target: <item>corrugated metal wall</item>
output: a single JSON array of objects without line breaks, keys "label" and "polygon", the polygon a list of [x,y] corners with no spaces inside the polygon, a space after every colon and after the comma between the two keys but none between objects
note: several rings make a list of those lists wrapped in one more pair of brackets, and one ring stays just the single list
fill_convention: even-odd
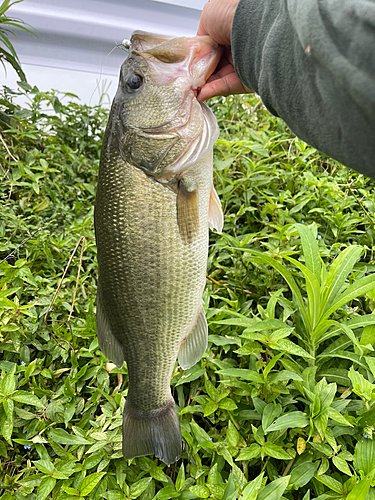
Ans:
[{"label": "corrugated metal wall", "polygon": [[[133,30],[141,30],[176,36],[195,35],[198,24],[201,9],[206,1],[200,0],[166,0],[162,1],[148,0],[26,0],[13,6],[8,14],[17,17],[30,24],[36,30],[37,38],[25,32],[17,31],[17,37],[11,37],[29,82],[43,90],[54,88],[58,90],[76,93],[85,103],[97,104],[100,95],[107,90],[111,99],[117,87],[117,74],[126,54],[114,46],[125,38],[129,38]],[[0,68],[0,80],[13,88],[17,77],[10,68],[6,77]]]}]

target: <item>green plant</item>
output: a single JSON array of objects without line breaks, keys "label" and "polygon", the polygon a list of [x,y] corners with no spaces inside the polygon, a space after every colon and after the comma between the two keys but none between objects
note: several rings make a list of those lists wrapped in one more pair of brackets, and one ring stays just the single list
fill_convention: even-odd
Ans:
[{"label": "green plant", "polygon": [[[274,258],[251,249],[241,248],[241,251],[250,253],[252,262],[264,263],[274,267],[283,277],[287,282],[293,293],[293,302],[289,306],[297,310],[295,317],[296,327],[294,333],[307,349],[311,360],[311,364],[315,364],[318,346],[343,332],[353,344],[361,357],[364,351],[353,331],[355,329],[375,325],[375,316],[371,314],[362,316],[346,322],[329,319],[338,310],[355,299],[375,290],[375,273],[355,280],[349,287],[346,280],[363,251],[361,247],[353,245],[345,248],[331,263],[328,271],[321,259],[316,237],[304,224],[294,225],[301,237],[301,246],[305,264],[287,255],[283,256],[302,272],[305,282],[307,300],[304,299],[299,286],[290,271]],[[336,357],[340,355],[337,351],[333,354],[326,353],[321,356],[328,357]],[[375,336],[367,346],[367,350],[373,350],[372,345],[375,341]],[[356,358],[351,358],[354,363]]]},{"label": "green plant", "polygon": [[25,26],[27,26],[23,21],[7,16],[6,14],[9,8],[14,4],[19,3],[24,0],[18,0],[11,2],[11,0],[4,0],[0,6],[0,61],[6,70],[5,62],[9,63],[17,73],[20,79],[25,82],[26,81],[26,77],[22,69],[16,52],[12,44],[9,39],[9,34],[12,34],[12,30],[9,27],[20,29],[32,34],[35,34]]},{"label": "green plant", "polygon": [[[295,138],[281,121],[271,116],[254,96],[219,99],[211,103],[222,130],[215,151],[215,181],[225,212],[225,232],[221,235],[211,233],[207,284],[204,296],[209,329],[209,346],[201,362],[185,372],[176,365],[171,386],[179,410],[184,446],[181,462],[167,467],[151,456],[124,461],[121,450],[122,413],[127,393],[127,373],[108,364],[98,347],[95,331],[96,264],[93,225],[93,208],[97,169],[107,110],[67,102],[70,96],[53,91],[45,93],[23,82],[17,91],[5,88],[0,95],[0,162],[2,178],[0,185],[0,262],[0,306],[0,496],[2,500],[138,499],[288,500],[371,499],[374,495],[373,433],[375,429],[374,294],[372,289],[374,265],[373,214],[375,203],[374,182],[347,170]],[[18,92],[26,95],[30,104],[22,109],[11,100]]]}]

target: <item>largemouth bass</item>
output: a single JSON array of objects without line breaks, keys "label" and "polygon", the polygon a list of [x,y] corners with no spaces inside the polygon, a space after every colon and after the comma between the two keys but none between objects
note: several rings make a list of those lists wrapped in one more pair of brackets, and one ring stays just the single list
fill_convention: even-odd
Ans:
[{"label": "largemouth bass", "polygon": [[184,370],[194,365],[202,356],[207,346],[207,324],[203,307],[202,294],[205,285],[208,247],[208,230],[210,226],[221,232],[223,221],[220,201],[213,187],[212,172],[213,165],[212,148],[218,134],[217,122],[209,108],[196,102],[196,91],[212,73],[220,57],[220,49],[209,37],[171,38],[134,31],[128,56],[121,68],[119,86],[113,102],[102,147],[95,210],[95,226],[99,272],[97,299],[97,335],[102,353],[120,367],[126,360],[129,380],[129,385],[123,417],[123,454],[126,459],[153,453],[166,464],[174,463],[181,455],[181,435],[178,417],[170,388],[170,381],[176,359]]}]

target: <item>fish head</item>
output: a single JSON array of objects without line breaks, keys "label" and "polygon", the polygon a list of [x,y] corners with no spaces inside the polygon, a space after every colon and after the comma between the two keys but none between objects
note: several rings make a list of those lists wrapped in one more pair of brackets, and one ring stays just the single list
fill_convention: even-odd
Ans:
[{"label": "fish head", "polygon": [[161,182],[167,182],[188,168],[193,158],[196,162],[199,155],[208,145],[208,138],[204,131],[207,119],[203,108],[196,99],[197,91],[206,81],[216,67],[221,55],[221,49],[209,36],[170,38],[138,31],[133,33],[128,56],[121,68],[119,85],[111,111],[119,118],[115,120],[119,125],[119,146],[121,155],[126,162],[141,169]]}]

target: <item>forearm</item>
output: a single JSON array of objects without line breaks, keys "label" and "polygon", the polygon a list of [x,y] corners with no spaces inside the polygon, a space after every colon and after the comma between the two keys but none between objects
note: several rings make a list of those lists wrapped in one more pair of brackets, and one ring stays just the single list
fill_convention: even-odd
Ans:
[{"label": "forearm", "polygon": [[254,89],[261,97],[264,103],[272,113],[282,118],[299,137],[328,155],[370,177],[375,177],[375,5],[372,0],[240,0],[233,22],[231,43],[236,73],[245,85]]}]

